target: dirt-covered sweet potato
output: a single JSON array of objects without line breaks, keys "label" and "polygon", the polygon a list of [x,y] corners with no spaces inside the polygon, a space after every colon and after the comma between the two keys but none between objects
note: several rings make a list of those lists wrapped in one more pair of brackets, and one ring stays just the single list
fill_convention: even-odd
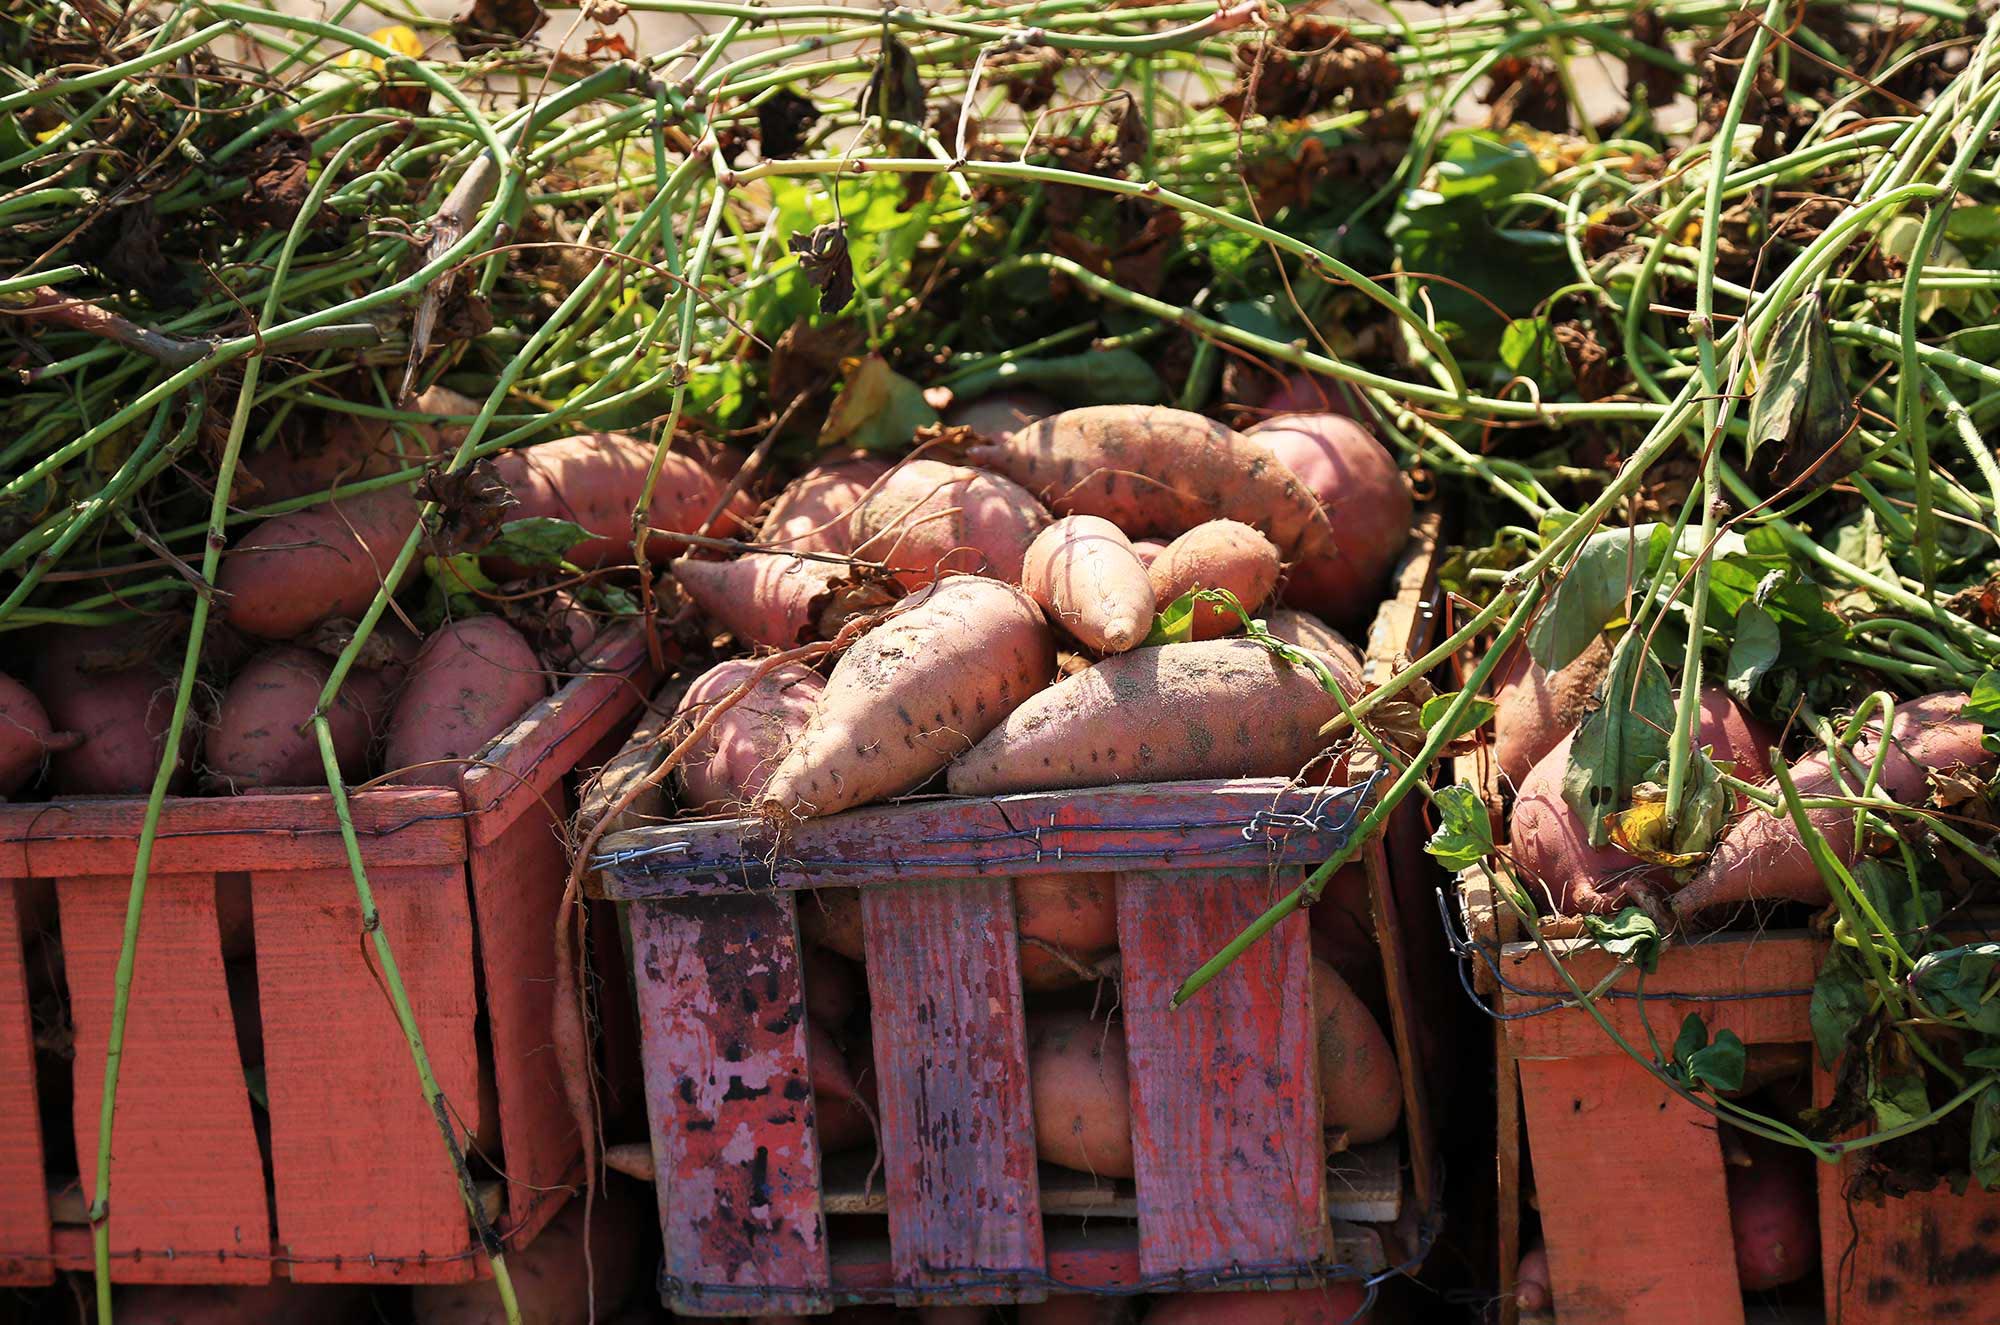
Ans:
[{"label": "dirt-covered sweet potato", "polygon": [[820,463],[787,486],[772,503],[759,529],[756,541],[795,552],[820,552],[840,554],[850,552],[853,540],[849,522],[856,507],[891,466],[886,460],[863,451]]},{"label": "dirt-covered sweet potato", "polygon": [[1029,989],[1052,989],[1084,981],[1076,967],[1089,968],[1116,948],[1118,942],[1116,875],[1109,873],[1061,873],[1017,876],[1012,880],[1023,985]]},{"label": "dirt-covered sweet potato", "polygon": [[1055,1012],[1030,1016],[1027,1028],[1027,1049],[1037,1151],[1043,1161],[1103,1178],[1131,1178],[1134,1171],[1130,1095],[1125,1038],[1119,1022],[1092,1018],[1087,1012]]},{"label": "dirt-covered sweet potato", "polygon": [[[702,742],[689,750],[677,773],[687,806],[708,814],[756,802],[771,774],[805,726],[825,686],[824,678],[801,664],[784,664],[766,673],[748,693],[722,713]],[[677,710],[688,731],[756,672],[760,664],[743,658],[721,662],[691,683]]]},{"label": "dirt-covered sweet potato", "polygon": [[319,506],[269,518],[256,525],[227,551],[217,581],[227,622],[247,635],[274,640],[293,639],[319,623],[335,617],[358,618],[369,606],[418,519],[420,505],[408,491],[399,488],[334,499]]},{"label": "dirt-covered sweet potato", "polygon": [[1040,608],[1018,589],[981,577],[962,575],[946,580],[861,637],[836,664],[812,719],[765,786],[765,804],[779,812],[822,816],[913,790],[969,748],[1045,684],[1054,671],[1054,643]]},{"label": "dirt-covered sweet potato", "polygon": [[803,892],[799,896],[797,911],[801,932],[808,942],[825,948],[855,962],[865,961],[865,945],[860,894],[858,888],[829,886]]},{"label": "dirt-covered sweet potato", "polygon": [[[280,442],[266,450],[242,456],[238,472],[250,479],[233,490],[241,505],[264,506],[335,489],[341,485],[418,466],[458,446],[470,424],[436,423],[401,429],[384,420],[343,413],[321,415],[309,436]],[[444,387],[433,387],[418,395],[408,407],[419,414],[476,415],[483,404]]]},{"label": "dirt-covered sweet potato", "polygon": [[852,1147],[872,1138],[874,1131],[856,1073],[847,1056],[829,1033],[819,1024],[808,1021],[808,1059],[818,1135],[823,1152],[830,1153]]},{"label": "dirt-covered sweet potato", "polygon": [[[324,786],[325,772],[317,735],[310,722],[333,665],[322,653],[294,645],[275,645],[251,660],[228,684],[203,750],[209,789],[225,793],[277,787]],[[364,772],[371,745],[384,719],[390,683],[380,672],[357,668],[349,672],[327,716],[340,769],[349,779]]]},{"label": "dirt-covered sweet potato", "polygon": [[[74,740],[50,755],[48,786],[56,795],[137,795],[151,789],[163,755],[175,699],[175,677],[165,667],[166,658],[137,629],[115,626],[53,630],[39,641],[32,658],[30,683],[55,730],[73,734]],[[169,786],[178,790],[187,778],[184,759]],[[183,739],[184,754],[193,741],[193,721]]]},{"label": "dirt-covered sweet potato", "polygon": [[774,554],[752,553],[725,562],[686,557],[673,563],[672,574],[706,618],[730,632],[741,646],[779,650],[791,649],[817,636],[821,613],[839,586],[849,581],[850,569],[837,563]]},{"label": "dirt-covered sweet potato", "polygon": [[48,756],[58,748],[73,746],[79,739],[72,733],[57,733],[41,703],[27,687],[11,677],[0,674],[0,797],[13,795],[38,774]]},{"label": "dirt-covered sweet potato", "polygon": [[1287,608],[1279,608],[1268,612],[1265,618],[1267,630],[1276,638],[1334,659],[1358,677],[1363,673],[1364,659],[1360,651],[1339,632],[1311,613]]},{"label": "dirt-covered sweet potato", "polygon": [[1046,511],[1027,491],[1002,476],[931,460],[908,460],[876,483],[851,516],[854,556],[889,566],[907,587],[916,588],[951,572],[976,574],[1018,584],[1027,548],[1050,519]]},{"label": "dirt-covered sweet potato", "polygon": [[430,636],[410,667],[388,722],[385,769],[400,772],[395,780],[404,785],[455,786],[466,761],[544,697],[547,678],[535,653],[518,631],[498,617],[482,616],[447,624]]},{"label": "dirt-covered sweet potato", "polygon": [[[1143,648],[1111,657],[1034,695],[953,764],[947,779],[954,795],[981,795],[1137,781],[1256,776],[1292,776],[1313,761],[1324,746],[1319,729],[1341,711],[1336,702],[1304,668],[1281,661],[1260,643],[1237,639]],[[1351,699],[1359,694],[1359,682],[1331,667]]]},{"label": "dirt-covered sweet potato", "polygon": [[[1174,539],[1148,569],[1157,610],[1163,611],[1183,594],[1198,588],[1231,591],[1244,609],[1254,614],[1275,587],[1281,569],[1277,549],[1257,529],[1233,520],[1216,520],[1199,525]],[[1239,614],[1224,605],[1197,602],[1191,625],[1192,639],[1213,639],[1242,630]]]},{"label": "dirt-covered sweet potato", "polygon": [[1534,765],[1576,727],[1588,710],[1610,664],[1610,649],[1601,635],[1575,659],[1552,675],[1537,664],[1523,645],[1504,663],[1497,688],[1494,718],[1494,755],[1500,772],[1509,782],[1518,785]]},{"label": "dirt-covered sweet potato", "polygon": [[1369,1009],[1329,964],[1315,960],[1312,973],[1323,1125],[1345,1131],[1350,1143],[1361,1144],[1382,1140],[1392,1134],[1401,1116],[1402,1085],[1394,1049]]},{"label": "dirt-covered sweet potato", "polygon": [[1804,1278],[1819,1262],[1819,1214],[1813,1162],[1808,1154],[1779,1144],[1754,1144],[1746,1147],[1747,1164],[1729,1164],[1724,1169],[1739,1283],[1746,1292],[1765,1292]]},{"label": "dirt-covered sweet potato", "polygon": [[1409,489],[1394,458],[1359,422],[1338,413],[1286,415],[1256,425],[1245,436],[1270,448],[1284,466],[1297,476],[1325,512],[1324,537],[1298,547],[1281,593],[1285,601],[1346,625],[1365,622],[1379,604],[1386,579],[1407,541],[1414,511]]},{"label": "dirt-covered sweet potato", "polygon": [[1038,391],[1024,388],[992,392],[973,400],[955,403],[947,410],[941,421],[947,426],[968,428],[990,441],[1004,443],[1017,432],[1059,411],[1061,406],[1055,399]]},{"label": "dirt-covered sweet potato", "polygon": [[1028,547],[1022,571],[1022,587],[1068,633],[1098,654],[1120,653],[1141,643],[1149,631],[1154,613],[1154,588],[1148,572],[1121,531],[1109,522],[1092,516],[1070,516],[1047,526]]}]

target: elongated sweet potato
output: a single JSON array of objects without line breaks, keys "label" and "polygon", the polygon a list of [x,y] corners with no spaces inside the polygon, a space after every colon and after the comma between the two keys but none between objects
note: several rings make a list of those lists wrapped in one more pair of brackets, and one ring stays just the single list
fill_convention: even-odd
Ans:
[{"label": "elongated sweet potato", "polygon": [[1154,608],[1154,588],[1146,570],[1121,531],[1109,522],[1092,516],[1071,516],[1057,521],[1042,531],[1028,548],[1022,571],[1022,586],[1056,623],[1089,648],[1101,654],[1124,652],[1140,644],[1150,629]]},{"label": "elongated sweet potato", "polygon": [[[331,661],[322,654],[294,645],[277,645],[254,657],[232,680],[223,697],[215,725],[207,735],[204,756],[210,790],[232,792],[275,787],[324,786],[326,775],[316,734],[309,724],[320,693],[331,673]],[[327,717],[342,774],[351,778],[364,771],[371,744],[384,718],[389,687],[382,674],[357,668],[349,673]]]},{"label": "elongated sweet potato", "polygon": [[1030,1016],[1027,1031],[1027,1049],[1037,1151],[1044,1161],[1103,1178],[1132,1177],[1134,1170],[1129,1081],[1123,1027],[1115,1021],[1094,1020],[1085,1012],[1059,1012]]},{"label": "elongated sweet potato", "polygon": [[1019,875],[1013,880],[1023,986],[1029,989],[1056,989],[1084,981],[1076,966],[1090,967],[1116,948],[1118,942],[1116,876],[1110,873]]},{"label": "elongated sweet potato", "polygon": [[[566,551],[567,560],[587,568],[630,561],[631,513],[643,492],[656,449],[651,443],[617,433],[589,433],[506,452],[494,458],[495,471],[517,501],[507,518],[549,517],[570,520],[592,534]],[[754,522],[755,500],[739,492],[711,529],[701,527],[724,487],[713,466],[680,451],[669,451],[663,460],[648,510],[649,527],[658,531],[736,536]],[[648,540],[647,555],[656,564],[681,555],[688,547],[677,540],[656,536]]]},{"label": "elongated sweet potato", "polygon": [[0,673],[0,797],[11,796],[37,775],[49,755],[59,748],[68,748],[78,743],[79,738],[73,733],[56,733],[42,704],[26,686]]},{"label": "elongated sweet potato", "polygon": [[465,761],[537,703],[546,691],[546,677],[531,647],[513,627],[497,617],[483,616],[447,624],[427,639],[411,667],[389,718],[385,768],[402,771],[396,780],[403,785],[456,786]]},{"label": "elongated sweet potato", "polygon": [[709,620],[727,630],[742,646],[782,650],[837,633],[847,616],[888,605],[898,590],[878,577],[869,580],[842,564],[774,554],[752,553],[727,562],[683,558],[673,564],[673,576]]},{"label": "elongated sweet potato", "polygon": [[1281,1291],[1257,1291],[1178,1294],[1157,1298],[1143,1325],[1369,1325],[1370,1314],[1359,1314],[1366,1299],[1364,1288],[1350,1281],[1337,1281],[1309,1288]]},{"label": "elongated sweet potato", "polygon": [[970,462],[1011,477],[1060,515],[1085,514],[1106,517],[1129,535],[1178,535],[1212,519],[1234,519],[1260,529],[1287,559],[1329,537],[1317,503],[1300,479],[1275,458],[1270,448],[1197,414],[1156,406],[1094,406],[1065,411],[1026,428],[1004,442],[970,449]]},{"label": "elongated sweet potato", "polygon": [[1017,584],[1027,549],[1049,519],[1047,511],[1020,486],[1000,476],[920,458],[905,462],[877,483],[851,516],[854,556],[888,565],[907,587],[917,588],[951,572],[973,573]]},{"label": "elongated sweet potato", "polygon": [[1538,1240],[1521,1258],[1516,1274],[1515,1297],[1524,1312],[1541,1312],[1549,1310],[1554,1304],[1546,1246]]},{"label": "elongated sweet potato", "polygon": [[787,486],[773,502],[759,530],[757,541],[796,552],[848,553],[853,541],[849,522],[853,512],[878,479],[890,470],[889,462],[863,451],[817,465]]},{"label": "elongated sweet potato", "polygon": [[1059,411],[1061,406],[1054,398],[1032,389],[1023,388],[993,392],[973,400],[953,404],[941,420],[946,426],[965,427],[992,441],[1004,443],[1017,432]]},{"label": "elongated sweet potato", "polygon": [[840,1047],[821,1025],[808,1021],[808,1058],[818,1134],[822,1150],[829,1153],[849,1148],[872,1138],[873,1129],[854,1070]]},{"label": "elongated sweet potato", "polygon": [[1151,539],[1131,540],[1131,545],[1141,564],[1149,570],[1158,557],[1165,551],[1167,545],[1163,541]]},{"label": "elongated sweet potato", "polygon": [[1522,645],[1506,663],[1497,688],[1494,721],[1494,755],[1501,775],[1518,785],[1532,767],[1571,731],[1591,708],[1596,689],[1601,684],[1610,664],[1610,649],[1601,636],[1578,657],[1552,675],[1540,667]]},{"label": "elongated sweet potato", "polygon": [[[1245,609],[1254,614],[1275,587],[1281,569],[1277,550],[1257,529],[1233,520],[1215,520],[1200,525],[1174,539],[1148,569],[1158,611],[1163,609],[1194,588],[1230,590]],[[1234,611],[1216,604],[1196,603],[1191,633],[1195,640],[1213,639],[1242,630],[1241,619]]]},{"label": "elongated sweet potato", "polygon": [[850,1020],[861,1003],[861,978],[853,963],[832,950],[814,945],[806,945],[801,952],[805,1004],[811,1020],[821,1026],[839,1029]]},{"label": "elongated sweet potato", "polygon": [[1340,633],[1313,614],[1288,608],[1279,608],[1269,612],[1265,618],[1267,630],[1276,638],[1334,659],[1357,677],[1362,674],[1364,659],[1359,650]]},{"label": "elongated sweet potato", "polygon": [[225,595],[225,619],[243,633],[263,639],[291,639],[330,617],[358,618],[371,603],[419,516],[419,503],[404,489],[386,489],[267,519],[250,530],[227,554],[216,582]]},{"label": "elongated sweet potato", "polygon": [[1352,1144],[1363,1144],[1380,1140],[1392,1134],[1401,1116],[1402,1085],[1393,1048],[1368,1008],[1329,964],[1314,960],[1312,972],[1323,1125],[1344,1130]]},{"label": "elongated sweet potato", "polygon": [[1270,448],[1282,464],[1300,479],[1325,513],[1324,522],[1314,528],[1325,536],[1300,545],[1282,591],[1285,602],[1312,610],[1344,625],[1365,621],[1379,603],[1384,582],[1407,541],[1414,511],[1409,489],[1393,457],[1361,424],[1338,413],[1287,415],[1258,424],[1245,436]]},{"label": "elongated sweet potato", "polygon": [[[1696,878],[1672,898],[1675,912],[1685,918],[1710,907],[1758,899],[1826,900],[1824,884],[1789,816],[1780,808],[1774,811],[1752,810],[1729,828]],[[1996,756],[1982,748],[1983,727],[1961,713],[1969,697],[1963,692],[1939,692],[1897,705],[1879,787],[1892,799],[1910,804],[1920,800],[1933,772],[1969,771],[1982,776],[1992,771]],[[1853,810],[1839,808],[1808,810],[1807,817],[1845,864],[1854,858]],[[1801,796],[1838,795],[1823,749],[1793,765],[1792,776]],[[1856,744],[1855,755],[1864,769],[1872,764],[1879,740],[1879,728]],[[1849,786],[1860,787],[1860,777],[1850,777]],[[1775,781],[1764,786],[1775,795]]]},{"label": "elongated sweet potato", "polygon": [[865,948],[861,902],[858,888],[829,886],[800,893],[797,911],[801,933],[809,942],[827,949],[855,962],[865,961]]},{"label": "elongated sweet potato", "polygon": [[983,737],[1047,682],[1054,669],[1054,642],[1038,606],[1016,588],[977,576],[955,576],[915,599],[912,605],[861,637],[835,667],[810,722],[765,787],[765,804],[782,812],[821,816],[913,790]]},{"label": "elongated sweet potato", "polygon": [[1287,373],[1261,404],[1261,411],[1267,417],[1295,414],[1331,413],[1356,418],[1364,417],[1364,411],[1355,388],[1338,379],[1300,371]]},{"label": "elongated sweet potato", "polygon": [[[750,692],[722,714],[703,741],[689,751],[678,772],[687,805],[706,813],[719,813],[730,807],[757,801],[770,775],[804,727],[825,686],[824,678],[801,664],[785,664],[766,674]],[[753,675],[759,664],[739,658],[718,664],[692,682],[676,711],[690,727]]]},{"label": "elongated sweet potato", "polygon": [[[1510,829],[1512,858],[1523,883],[1538,900],[1547,897],[1564,914],[1611,913],[1628,903],[1635,891],[1661,892],[1666,883],[1664,872],[1611,845],[1592,846],[1586,827],[1564,799],[1562,785],[1574,736],[1571,732],[1530,770],[1519,786]],[[1763,752],[1770,742],[1720,688],[1709,687],[1702,697],[1699,737],[1719,758],[1735,762],[1737,775],[1749,781],[1769,773]]]},{"label": "elongated sweet potato", "polygon": [[[1266,647],[1248,640],[1216,640],[1135,650],[1108,659],[1033,696],[951,767],[948,786],[955,795],[977,795],[1095,785],[1113,782],[1249,776],[1291,776],[1312,761],[1324,746],[1318,730],[1341,710],[1306,670],[1278,660]],[[1350,676],[1340,678],[1351,699],[1359,693],[1359,683]]]}]

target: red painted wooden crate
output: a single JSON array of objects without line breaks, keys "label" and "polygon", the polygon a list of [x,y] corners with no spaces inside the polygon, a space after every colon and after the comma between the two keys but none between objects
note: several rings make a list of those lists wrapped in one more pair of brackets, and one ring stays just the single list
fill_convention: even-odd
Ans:
[{"label": "red painted wooden crate", "polygon": [[[485,1272],[458,1187],[361,929],[354,883],[326,792],[167,801],[144,906],[118,1099],[110,1225],[114,1280],[136,1283],[263,1283],[278,1274],[313,1282],[452,1282]],[[487,748],[454,788],[376,788],[350,798],[363,858],[440,1084],[464,1129],[504,1146],[484,1195],[489,1218],[512,1245],[523,1245],[556,1213],[581,1170],[579,1149],[548,1044],[554,917],[567,872],[560,825],[572,800],[565,779],[621,735],[653,679],[642,637],[631,631],[610,634],[589,666]],[[92,1188],[105,1043],[142,801],[103,799],[0,806],[0,1284],[35,1284],[92,1262],[84,1211]],[[30,1036],[22,911],[52,894],[74,1042],[72,1117],[41,1116]],[[226,905],[248,883],[269,1128],[253,1112],[224,970]],[[47,1174],[41,1137],[71,1128],[82,1173]],[[481,1101],[481,1058],[491,1064],[493,1095]]]},{"label": "red painted wooden crate", "polygon": [[[1401,1176],[1429,1173],[1429,1140],[1419,1125],[1399,1142],[1338,1157],[1330,1191],[1319,1117],[1307,926],[1283,924],[1184,1009],[1169,1010],[1169,996],[1199,958],[1218,949],[1341,843],[1357,795],[1260,780],[1145,785],[877,807],[793,825],[780,843],[759,820],[708,820],[641,829],[606,838],[598,886],[629,906],[655,1167],[666,1251],[663,1294],[671,1310],[694,1315],[818,1313],[843,1300],[1037,1301],[1051,1291],[1129,1291],[1141,1286],[1257,1285],[1372,1273],[1385,1264],[1379,1233],[1350,1221],[1417,1216],[1427,1191]],[[1118,870],[1121,1001],[1131,1082],[1136,1178],[1130,1188],[1036,1165],[1011,880],[1019,875]],[[823,1170],[814,1126],[797,928],[797,889],[843,886],[861,889],[884,1174],[873,1202],[858,1178]],[[829,1214],[886,1213],[887,1248],[829,1237]],[[1425,1117],[1405,1016],[1392,1017],[1411,1120]],[[1376,914],[1395,905],[1380,842],[1365,850]],[[1044,1215],[1090,1215],[1092,1226],[1074,1233],[1045,1226]]]}]

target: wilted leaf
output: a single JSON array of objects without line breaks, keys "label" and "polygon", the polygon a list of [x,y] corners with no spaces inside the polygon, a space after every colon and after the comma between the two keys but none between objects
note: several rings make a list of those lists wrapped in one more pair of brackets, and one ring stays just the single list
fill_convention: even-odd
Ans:
[{"label": "wilted leaf", "polygon": [[1603,948],[1617,958],[1630,960],[1648,974],[1656,971],[1661,951],[1662,939],[1657,923],[1640,908],[1634,906],[1625,908],[1609,919],[1596,915],[1584,915],[1583,922],[1586,932]]},{"label": "wilted leaf", "polygon": [[2000,1085],[1990,1085],[1975,1099],[1970,1127],[1969,1167],[1972,1178],[1988,1191],[2000,1188]]},{"label": "wilted leaf", "polygon": [[810,317],[799,317],[774,344],[767,377],[772,405],[787,408],[798,396],[822,391],[838,379],[840,364],[860,351],[865,339],[865,329],[846,319],[815,327]]},{"label": "wilted leaf", "polygon": [[940,416],[925,400],[921,387],[893,371],[880,355],[870,355],[858,361],[833,404],[819,436],[821,446],[843,441],[868,449],[885,450],[905,448],[919,428],[937,423]]},{"label": "wilted leaf", "polygon": [[438,556],[483,549],[491,543],[504,521],[506,511],[518,503],[490,458],[482,458],[463,470],[448,472],[434,465],[418,481],[415,494],[421,499],[439,503],[426,543],[427,549]]},{"label": "wilted leaf", "polygon": [[1673,724],[1673,702],[1664,670],[1637,635],[1628,634],[1614,651],[1612,665],[1600,692],[1601,704],[1585,719],[1572,741],[1563,783],[1564,799],[1585,825],[1593,845],[1603,846],[1611,839],[1606,819],[1626,806],[1632,791],[1667,754],[1668,736]]},{"label": "wilted leaf", "polygon": [[[1856,410],[1846,384],[1843,361],[1829,335],[1825,313],[1818,295],[1801,296],[1785,312],[1757,369],[1746,438],[1746,467],[1765,475],[1775,487],[1789,486],[1810,472],[1813,486],[1827,485],[1848,474],[1862,459],[1863,443],[1854,428]],[[1767,445],[1779,448],[1760,467],[1757,454]]]},{"label": "wilted leaf", "polygon": [[570,521],[552,517],[539,516],[508,521],[501,527],[498,537],[485,549],[486,555],[503,557],[522,566],[553,569],[560,566],[571,548],[592,537],[590,531]]},{"label": "wilted leaf", "polygon": [[1987,990],[1993,980],[1996,964],[2000,964],[2000,943],[1983,942],[1932,953],[1919,959],[1907,980],[1911,991],[1933,1016],[1952,1017],[1954,1021],[1984,1035],[2000,1038],[2000,999],[1988,999]]},{"label": "wilted leaf", "polygon": [[819,118],[819,111],[809,99],[787,88],[780,88],[757,106],[760,150],[763,157],[770,160],[787,159],[797,154],[805,144],[805,135]]},{"label": "wilted leaf", "polygon": [[1584,652],[1608,624],[1625,616],[1628,590],[1633,590],[1666,552],[1669,530],[1662,524],[1646,523],[1627,529],[1604,530],[1586,539],[1528,632],[1528,646],[1535,661],[1552,674]]},{"label": "wilted leaf", "polygon": [[914,125],[923,125],[927,100],[917,60],[902,43],[885,29],[882,38],[881,58],[871,76],[865,106],[867,113]]},{"label": "wilted leaf", "polygon": [[792,235],[788,245],[791,252],[797,255],[799,266],[809,282],[820,291],[818,310],[822,315],[838,312],[852,300],[856,291],[854,269],[847,242],[845,224],[830,222],[818,226],[806,236]]},{"label": "wilted leaf", "polygon": [[1754,601],[1740,608],[1735,617],[1735,630],[1726,666],[1727,690],[1739,703],[1747,703],[1757,683],[1776,661],[1780,650],[1780,632],[1776,621],[1769,612]]},{"label": "wilted leaf", "polygon": [[1432,803],[1440,816],[1439,826],[1425,844],[1425,850],[1446,868],[1455,871],[1474,865],[1494,850],[1490,818],[1484,801],[1474,788],[1462,784],[1439,788],[1432,796]]},{"label": "wilted leaf", "polygon": [[1916,1072],[1887,1072],[1877,1078],[1868,1100],[1878,1126],[1884,1130],[1902,1126],[1915,1122],[1929,1113],[1931,1107],[1923,1076]]}]

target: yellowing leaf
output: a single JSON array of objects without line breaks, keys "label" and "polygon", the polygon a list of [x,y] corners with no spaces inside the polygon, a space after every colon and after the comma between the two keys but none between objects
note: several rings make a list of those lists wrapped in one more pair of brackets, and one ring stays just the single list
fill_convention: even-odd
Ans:
[{"label": "yellowing leaf", "polygon": [[1605,822],[1612,844],[1645,863],[1684,869],[1700,861],[1704,853],[1685,853],[1672,851],[1671,833],[1667,824],[1665,790],[1655,782],[1640,783],[1633,791],[1634,804],[1627,810],[1605,816]]}]

